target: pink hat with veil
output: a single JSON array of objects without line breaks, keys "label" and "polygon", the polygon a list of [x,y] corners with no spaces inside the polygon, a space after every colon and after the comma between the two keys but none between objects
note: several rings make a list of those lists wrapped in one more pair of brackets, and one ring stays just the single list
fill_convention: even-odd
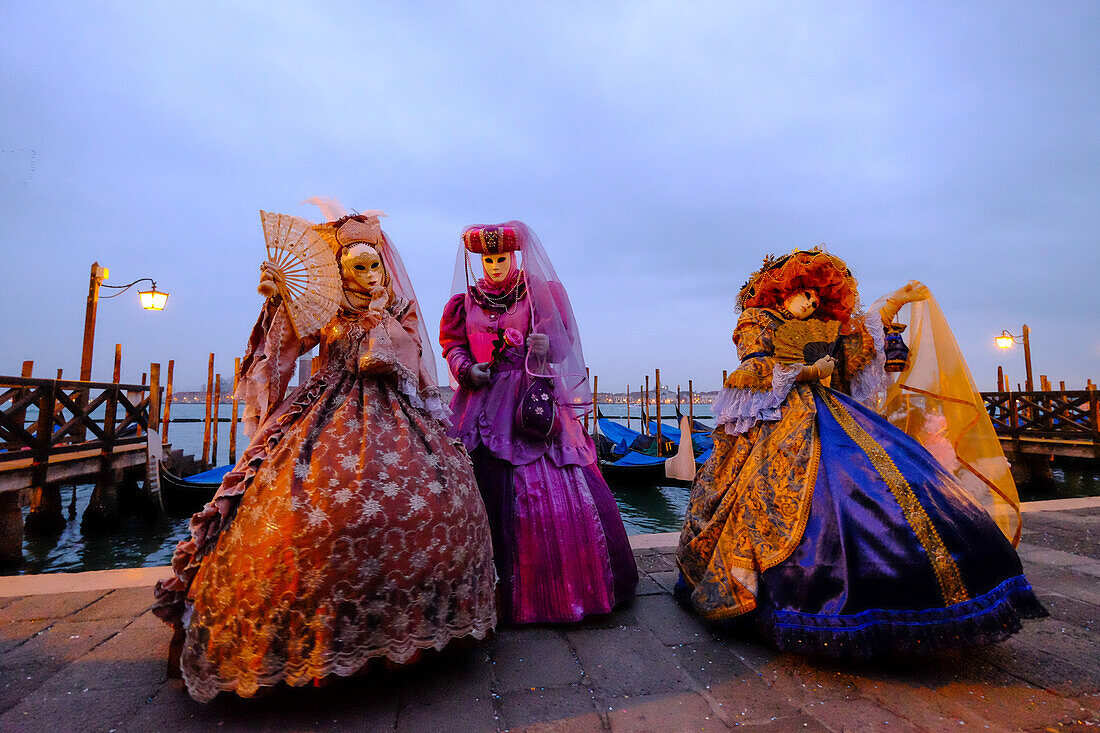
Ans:
[{"label": "pink hat with veil", "polygon": [[524,223],[515,220],[494,225],[473,225],[463,230],[462,237],[463,246],[459,248],[452,283],[452,295],[491,286],[473,271],[468,253],[493,254],[504,252],[518,252],[519,260],[518,267],[524,280],[532,314],[532,332],[544,334],[549,337],[552,362],[548,375],[527,369],[531,375],[552,377],[555,385],[555,399],[560,405],[586,411],[592,402],[580,335],[567,293],[537,235]]}]

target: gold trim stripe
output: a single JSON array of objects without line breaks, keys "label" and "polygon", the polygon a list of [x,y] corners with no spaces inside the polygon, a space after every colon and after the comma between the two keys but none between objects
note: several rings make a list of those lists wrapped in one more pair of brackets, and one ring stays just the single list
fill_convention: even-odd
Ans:
[{"label": "gold trim stripe", "polygon": [[951,605],[969,600],[970,596],[963,582],[959,569],[911,487],[883,447],[862,428],[831,393],[821,389],[820,394],[833,416],[848,435],[867,456],[894,496],[911,528],[928,556],[946,604]]}]

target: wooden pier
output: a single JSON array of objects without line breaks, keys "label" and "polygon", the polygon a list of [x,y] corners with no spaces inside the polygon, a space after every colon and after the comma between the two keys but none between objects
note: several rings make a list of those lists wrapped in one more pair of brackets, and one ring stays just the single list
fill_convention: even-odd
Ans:
[{"label": "wooden pier", "polygon": [[1017,481],[1034,480],[1051,482],[1051,462],[1059,460],[1084,461],[1100,461],[1100,395],[1090,382],[1087,390],[996,391],[980,393]]},{"label": "wooden pier", "polygon": [[62,485],[97,484],[94,496],[85,519],[94,523],[104,513],[110,513],[117,502],[117,487],[142,480],[147,459],[149,414],[157,415],[157,381],[155,372],[152,385],[0,376],[0,562],[21,562],[23,525],[21,507],[25,501],[31,505],[26,527],[33,531],[55,531],[65,525],[60,489]]}]

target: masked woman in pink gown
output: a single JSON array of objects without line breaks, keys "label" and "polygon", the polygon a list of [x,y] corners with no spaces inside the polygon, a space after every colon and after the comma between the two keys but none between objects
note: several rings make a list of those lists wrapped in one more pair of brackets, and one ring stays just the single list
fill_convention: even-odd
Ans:
[{"label": "masked woman in pink gown", "polygon": [[[471,227],[463,232],[452,292],[441,322],[440,342],[458,388],[451,403],[453,431],[469,451],[491,524],[503,620],[518,623],[577,621],[589,614],[604,614],[633,596],[637,581],[636,566],[616,503],[597,467],[595,446],[577,419],[575,410],[592,404],[580,340],[568,298],[536,235],[521,222]],[[485,277],[473,275],[470,254],[480,259]]]},{"label": "masked woman in pink gown", "polygon": [[[250,445],[209,504],[191,519],[191,538],[180,543],[173,559],[174,576],[157,584],[155,613],[173,626],[183,642],[181,668],[190,695],[203,703],[225,690],[246,697],[281,681],[297,686],[360,671],[374,658],[404,664],[426,649],[440,649],[459,637],[483,638],[495,625],[494,573],[488,524],[466,452],[445,433],[445,411],[436,388],[434,360],[409,280],[397,252],[374,216],[356,215],[315,227],[336,254],[343,281],[343,301],[336,315],[318,332],[299,336],[276,289],[271,267],[266,268],[260,291],[269,296],[250,337],[236,397],[245,402],[245,424],[254,428]],[[283,398],[298,356],[319,343],[321,366],[304,384]]]}]

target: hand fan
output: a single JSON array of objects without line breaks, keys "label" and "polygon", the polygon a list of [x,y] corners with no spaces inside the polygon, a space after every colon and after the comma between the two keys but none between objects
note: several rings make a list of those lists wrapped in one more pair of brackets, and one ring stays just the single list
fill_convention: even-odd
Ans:
[{"label": "hand fan", "polygon": [[785,321],[777,328],[773,338],[774,356],[780,362],[786,364],[812,364],[825,355],[837,356],[840,325],[838,321],[824,321],[815,319]]},{"label": "hand fan", "polygon": [[260,211],[269,260],[274,263],[282,277],[279,289],[299,338],[304,338],[317,332],[328,324],[339,308],[342,298],[342,281],[334,254],[329,246],[308,221],[297,217]]}]

